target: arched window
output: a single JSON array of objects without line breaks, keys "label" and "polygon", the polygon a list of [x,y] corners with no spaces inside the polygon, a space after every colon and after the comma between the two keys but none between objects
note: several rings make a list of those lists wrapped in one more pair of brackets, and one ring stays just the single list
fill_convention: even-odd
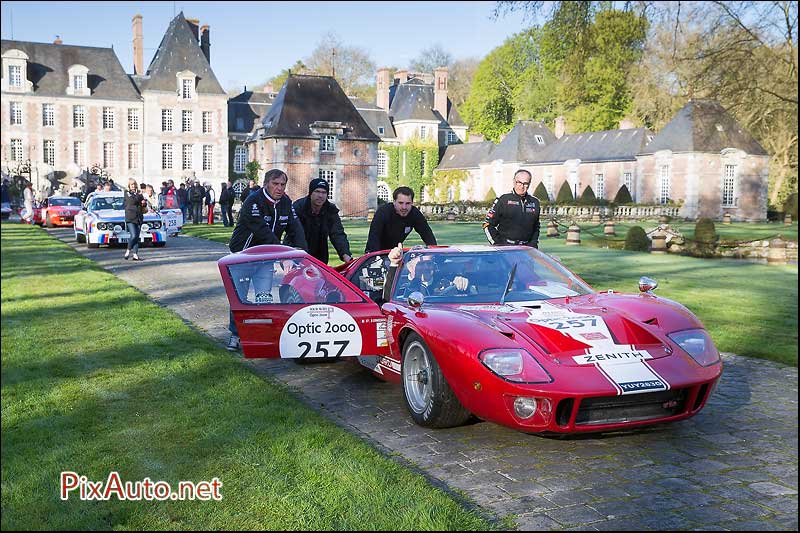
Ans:
[{"label": "arched window", "polygon": [[377,198],[384,202],[389,202],[391,195],[389,187],[387,183],[383,182],[377,182]]}]

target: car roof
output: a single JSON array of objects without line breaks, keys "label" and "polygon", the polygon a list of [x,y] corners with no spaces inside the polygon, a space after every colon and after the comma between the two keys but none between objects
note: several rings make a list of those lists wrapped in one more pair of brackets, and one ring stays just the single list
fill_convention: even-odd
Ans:
[{"label": "car roof", "polygon": [[119,191],[101,191],[99,192],[95,192],[91,194],[91,198],[105,198],[112,197],[110,198],[123,197],[125,192]]},{"label": "car roof", "polygon": [[463,244],[463,245],[456,244],[452,245],[418,248],[408,248],[403,251],[421,251],[435,253],[449,253],[472,252],[498,252],[500,253],[514,250],[527,249],[530,247],[524,246],[505,246],[499,247],[488,245]]}]

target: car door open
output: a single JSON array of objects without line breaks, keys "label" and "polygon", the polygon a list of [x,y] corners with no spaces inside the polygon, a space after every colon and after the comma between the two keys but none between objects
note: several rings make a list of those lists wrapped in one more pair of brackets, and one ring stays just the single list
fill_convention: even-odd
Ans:
[{"label": "car door open", "polygon": [[388,354],[387,321],[377,304],[347,280],[303,251],[280,245],[258,246],[220,258],[218,265],[239,335],[243,354],[247,358],[334,358],[365,355],[372,356]]}]

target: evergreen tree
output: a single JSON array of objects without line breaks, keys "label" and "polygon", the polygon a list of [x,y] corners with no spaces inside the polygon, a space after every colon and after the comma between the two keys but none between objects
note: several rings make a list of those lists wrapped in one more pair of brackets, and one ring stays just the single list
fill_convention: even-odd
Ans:
[{"label": "evergreen tree", "polygon": [[628,205],[633,203],[633,201],[627,186],[623,184],[618,191],[614,199],[614,204],[619,205]]},{"label": "evergreen tree", "polygon": [[584,190],[579,201],[580,205],[594,205],[597,203],[597,199],[595,195],[591,186],[587,186]]},{"label": "evergreen tree", "polygon": [[540,181],[535,190],[533,195],[539,199],[541,203],[549,202],[549,196],[543,182]]},{"label": "evergreen tree", "polygon": [[493,202],[497,197],[497,195],[493,188],[494,187],[490,187],[485,196],[485,201],[489,202]]},{"label": "evergreen tree", "polygon": [[560,188],[556,200],[556,204],[570,204],[574,203],[574,198],[570,187],[567,181],[565,181]]}]

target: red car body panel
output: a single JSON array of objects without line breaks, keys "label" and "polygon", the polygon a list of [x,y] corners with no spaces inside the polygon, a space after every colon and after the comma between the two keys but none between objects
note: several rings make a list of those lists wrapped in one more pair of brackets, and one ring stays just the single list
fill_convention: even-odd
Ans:
[{"label": "red car body panel", "polygon": [[65,197],[50,197],[42,203],[42,205],[34,208],[33,223],[43,226],[49,223],[53,226],[69,227],[73,226],[75,215],[80,211],[82,207],[78,201],[78,205],[50,205],[54,199],[63,198]]},{"label": "red car body panel", "polygon": [[[385,320],[388,349],[381,353],[362,353],[359,362],[380,379],[401,384],[403,342],[413,331],[425,341],[456,397],[466,409],[480,418],[530,433],[572,433],[606,431],[685,419],[701,411],[722,373],[722,359],[703,367],[666,334],[704,328],[698,319],[681,304],[649,294],[594,293],[552,299],[519,308],[490,301],[479,304],[425,303],[419,309],[395,298],[380,308],[371,303],[341,304],[342,308],[369,320]],[[389,251],[372,253],[334,269],[311,259],[324,275],[302,288],[307,296],[322,294],[339,283],[358,291],[359,279],[370,276],[367,266],[379,265]],[[479,358],[488,349],[524,349],[533,360],[524,360],[538,378],[530,383],[513,382],[491,371]],[[241,254],[233,254],[220,260],[220,269],[233,310],[251,318],[264,317],[263,311],[238,303],[224,266],[248,257],[294,258],[303,252],[257,247]],[[587,324],[599,324],[599,330],[572,336],[553,326],[552,319],[544,316],[580,317]],[[527,421],[515,415],[513,405],[517,397],[536,398],[541,408]],[[596,354],[589,340],[610,335],[614,347],[627,347],[628,352]],[[270,339],[274,350],[278,323],[285,324],[284,318],[257,331],[245,332],[239,327],[243,342],[247,335]],[[636,374],[652,376],[652,381],[628,382],[620,369],[635,369]],[[289,285],[300,279],[300,271],[283,279]],[[459,247],[444,248],[436,253],[459,253]],[[634,357],[632,361],[610,361],[615,357]],[[640,390],[626,389],[632,385],[650,388]],[[523,247],[503,247],[498,253]]]}]

